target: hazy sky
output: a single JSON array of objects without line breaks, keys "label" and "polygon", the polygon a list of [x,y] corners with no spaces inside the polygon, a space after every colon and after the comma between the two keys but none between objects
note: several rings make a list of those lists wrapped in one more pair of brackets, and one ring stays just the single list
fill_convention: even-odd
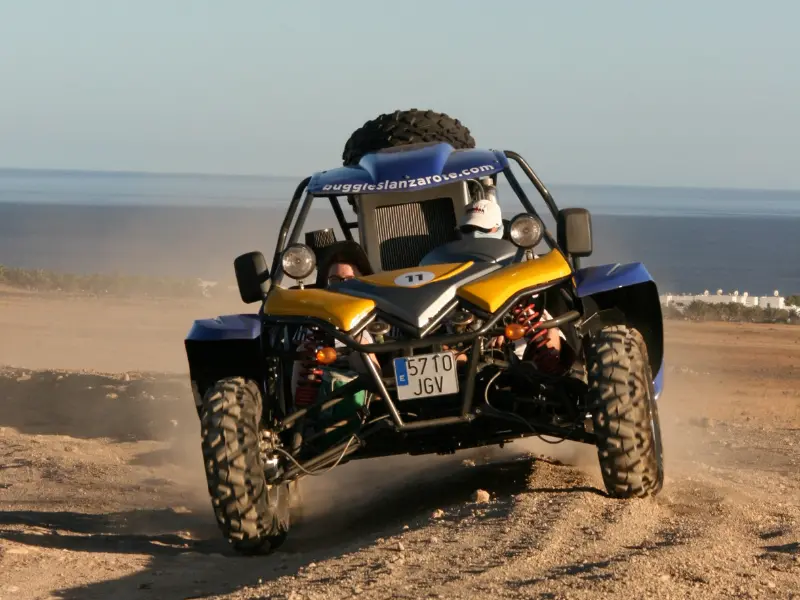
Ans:
[{"label": "hazy sky", "polygon": [[471,128],[480,145],[520,151],[548,182],[800,188],[800,3],[796,1],[586,1],[353,0],[0,0],[0,166],[302,175],[340,164],[341,148],[352,130],[374,115],[399,108],[430,108],[456,115]]}]

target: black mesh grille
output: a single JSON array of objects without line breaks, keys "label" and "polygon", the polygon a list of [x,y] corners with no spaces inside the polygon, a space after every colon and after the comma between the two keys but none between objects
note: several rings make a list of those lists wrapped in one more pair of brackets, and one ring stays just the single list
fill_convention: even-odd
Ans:
[{"label": "black mesh grille", "polygon": [[419,202],[378,207],[375,213],[381,265],[382,270],[389,270],[417,266],[423,257],[434,247],[456,239],[456,218],[451,198],[439,198]]},{"label": "black mesh grille", "polygon": [[312,231],[305,234],[305,241],[306,245],[316,252],[321,249],[330,246],[336,242],[336,236],[334,230],[331,228]]}]

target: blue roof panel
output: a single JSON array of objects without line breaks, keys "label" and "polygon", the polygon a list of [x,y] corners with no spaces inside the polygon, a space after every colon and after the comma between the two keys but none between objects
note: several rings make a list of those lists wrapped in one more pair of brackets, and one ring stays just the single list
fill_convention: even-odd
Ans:
[{"label": "blue roof panel", "polygon": [[508,167],[508,160],[502,152],[488,149],[473,149],[455,150],[448,143],[439,143],[420,147],[404,146],[365,155],[356,167],[342,167],[314,174],[309,182],[308,191],[314,195],[357,194],[416,191],[462,180],[491,175]]}]

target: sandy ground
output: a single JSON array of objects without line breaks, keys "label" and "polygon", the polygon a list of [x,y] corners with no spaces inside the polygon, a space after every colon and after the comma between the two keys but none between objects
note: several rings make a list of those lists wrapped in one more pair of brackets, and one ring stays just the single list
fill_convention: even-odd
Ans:
[{"label": "sandy ground", "polygon": [[[182,340],[193,318],[243,309],[235,299],[176,302],[114,301],[0,290],[0,460],[0,598],[134,599],[225,598],[618,598],[800,598],[800,327],[667,322],[667,390],[661,401],[667,471],[665,490],[655,499],[627,502],[604,497],[593,448],[575,444],[514,443],[505,448],[444,457],[407,457],[347,464],[323,477],[307,479],[307,508],[285,546],[271,557],[241,558],[231,553],[215,527],[204,485],[196,418],[188,386]],[[489,502],[473,501],[478,489],[489,491]]]}]

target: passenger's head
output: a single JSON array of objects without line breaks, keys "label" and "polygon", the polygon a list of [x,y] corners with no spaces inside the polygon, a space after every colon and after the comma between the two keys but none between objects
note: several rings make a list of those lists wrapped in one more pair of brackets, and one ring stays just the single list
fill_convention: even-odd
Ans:
[{"label": "passenger's head", "polygon": [[475,237],[487,237],[500,239],[503,237],[504,229],[501,207],[495,202],[490,200],[482,199],[473,202],[466,207],[466,211],[464,216],[459,224],[459,230],[464,238]]},{"label": "passenger's head", "polygon": [[361,273],[357,266],[348,262],[334,262],[329,265],[327,276],[327,283],[330,284],[338,283],[361,275]]}]

